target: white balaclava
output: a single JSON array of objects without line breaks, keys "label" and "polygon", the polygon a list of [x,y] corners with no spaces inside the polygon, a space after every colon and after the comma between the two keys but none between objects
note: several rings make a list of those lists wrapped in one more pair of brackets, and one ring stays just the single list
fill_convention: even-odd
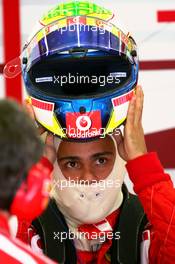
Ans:
[{"label": "white balaclava", "polygon": [[[123,183],[125,171],[125,161],[119,157],[116,143],[113,137],[111,136],[115,146],[116,152],[116,156],[112,171],[107,177],[106,179],[90,184],[83,184],[76,182],[72,184],[73,182],[65,178],[61,171],[57,161],[55,162],[53,176],[53,182],[52,186],[51,195],[55,200],[59,209],[65,217],[68,222],[75,223],[75,225],[86,224],[92,224],[97,223],[101,221],[111,213],[120,207],[123,200],[123,196],[121,188]],[[59,146],[61,142],[60,138],[55,137],[55,146],[58,153]]]}]

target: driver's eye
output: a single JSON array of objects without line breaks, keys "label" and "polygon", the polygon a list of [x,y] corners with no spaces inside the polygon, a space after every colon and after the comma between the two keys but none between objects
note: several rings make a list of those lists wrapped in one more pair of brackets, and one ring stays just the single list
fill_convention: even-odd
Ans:
[{"label": "driver's eye", "polygon": [[69,168],[74,168],[78,167],[78,163],[75,161],[71,161],[67,162],[66,166]]},{"label": "driver's eye", "polygon": [[95,162],[98,164],[105,164],[107,160],[106,158],[102,157],[101,158],[97,158],[99,159]]}]

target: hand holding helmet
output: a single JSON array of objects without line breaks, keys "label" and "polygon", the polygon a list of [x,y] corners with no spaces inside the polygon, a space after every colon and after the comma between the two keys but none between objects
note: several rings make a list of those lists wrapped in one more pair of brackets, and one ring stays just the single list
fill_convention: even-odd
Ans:
[{"label": "hand holding helmet", "polygon": [[127,118],[126,123],[124,129],[124,138],[122,135],[120,130],[116,130],[113,135],[117,143],[120,156],[126,161],[134,159],[148,152],[147,151],[145,140],[144,137],[144,133],[141,121],[142,117],[143,103],[143,97],[144,97],[142,89],[139,85],[136,89],[136,94],[131,100],[128,109]]}]

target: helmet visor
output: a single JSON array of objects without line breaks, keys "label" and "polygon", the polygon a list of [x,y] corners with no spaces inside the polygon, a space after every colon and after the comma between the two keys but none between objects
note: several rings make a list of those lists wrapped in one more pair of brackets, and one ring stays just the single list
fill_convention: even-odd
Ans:
[{"label": "helmet visor", "polygon": [[134,63],[133,57],[131,54],[132,50],[135,49],[135,44],[132,39],[125,35],[122,31],[112,24],[103,20],[91,17],[83,16],[79,16],[77,17],[71,17],[58,20],[42,28],[25,47],[23,55],[27,60],[27,71],[36,63],[42,59],[46,59],[50,56],[61,52],[70,51],[70,50],[78,47],[79,48],[93,49],[111,52],[118,52],[119,54],[123,54],[129,59],[131,63]]}]

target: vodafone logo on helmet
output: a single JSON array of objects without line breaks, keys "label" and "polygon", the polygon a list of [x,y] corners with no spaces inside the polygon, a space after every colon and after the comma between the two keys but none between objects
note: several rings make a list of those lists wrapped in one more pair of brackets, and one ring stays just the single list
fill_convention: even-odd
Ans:
[{"label": "vodafone logo on helmet", "polygon": [[90,129],[92,123],[91,119],[87,116],[79,116],[76,121],[76,125],[78,129],[82,131],[86,131],[86,130]]}]

